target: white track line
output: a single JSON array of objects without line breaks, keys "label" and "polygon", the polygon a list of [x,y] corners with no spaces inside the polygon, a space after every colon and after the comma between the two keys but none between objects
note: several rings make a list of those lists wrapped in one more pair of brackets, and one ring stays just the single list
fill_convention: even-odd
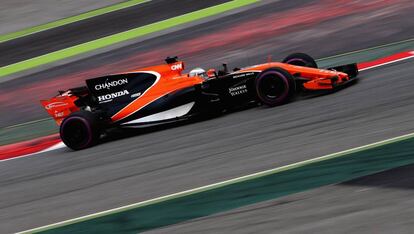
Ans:
[{"label": "white track line", "polygon": [[[363,71],[379,67],[384,66],[386,65],[395,63],[406,60],[413,58],[414,58],[414,55],[411,56],[391,61],[380,64],[365,68],[359,70],[359,71]],[[414,51],[409,52],[412,54],[414,54]]]},{"label": "white track line", "polygon": [[0,162],[8,161],[12,160],[26,157],[38,154],[55,150],[63,148],[67,147],[66,146],[63,142],[59,142],[43,150],[36,152],[28,154],[15,157],[11,158],[5,159],[0,160]]}]

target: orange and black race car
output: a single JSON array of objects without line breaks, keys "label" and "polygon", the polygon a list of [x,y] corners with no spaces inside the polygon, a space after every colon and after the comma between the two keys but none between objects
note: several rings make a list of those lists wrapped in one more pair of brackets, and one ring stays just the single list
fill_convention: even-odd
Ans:
[{"label": "orange and black race car", "polygon": [[86,86],[61,91],[59,95],[48,100],[41,100],[42,105],[60,126],[60,135],[64,143],[69,147],[75,150],[86,148],[96,144],[109,129],[139,127],[188,119],[201,114],[209,115],[252,103],[258,103],[273,107],[287,103],[300,91],[332,91],[355,80],[358,73],[356,64],[352,64],[324,69],[319,69],[314,59],[308,55],[301,53],[297,53],[289,56],[281,62],[269,62],[244,68],[234,68],[232,72],[228,71],[227,65],[223,64],[224,69],[218,71],[211,69],[206,72],[202,68],[197,68],[188,73],[183,73],[184,63],[175,57],[166,59],[166,64],[144,68],[135,71],[119,74],[105,76],[86,80]]}]

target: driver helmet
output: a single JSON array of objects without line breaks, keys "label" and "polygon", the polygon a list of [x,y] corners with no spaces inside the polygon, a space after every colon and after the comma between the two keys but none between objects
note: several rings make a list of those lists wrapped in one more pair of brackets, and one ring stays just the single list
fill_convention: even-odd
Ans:
[{"label": "driver helmet", "polygon": [[189,73],[189,77],[193,77],[198,76],[204,78],[208,78],[206,71],[204,69],[197,67],[199,68],[196,68],[192,69]]}]

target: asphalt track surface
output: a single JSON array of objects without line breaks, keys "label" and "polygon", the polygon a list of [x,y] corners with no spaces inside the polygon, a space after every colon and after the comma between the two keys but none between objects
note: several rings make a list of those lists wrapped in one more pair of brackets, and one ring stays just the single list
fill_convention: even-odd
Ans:
[{"label": "asphalt track surface", "polygon": [[[410,91],[413,84],[411,61],[365,73],[358,84],[335,94],[299,101],[277,108],[267,108],[259,107],[231,114],[215,119],[155,132],[107,143],[84,151],[74,152],[64,150],[47,153],[43,155],[4,162],[0,165],[1,187],[0,195],[8,198],[1,201],[0,223],[2,224],[2,232],[10,232],[46,224],[147,199],[188,189],[275,167],[354,147],[414,131],[412,123],[413,95]],[[340,222],[335,225],[339,232],[345,228]],[[200,230],[204,226],[195,222],[193,228]],[[248,223],[239,222],[239,228],[248,227]],[[395,93],[385,97],[384,93]],[[291,225],[297,225],[292,219]]]},{"label": "asphalt track surface", "polygon": [[[256,107],[214,119],[147,133],[106,143],[90,149],[74,152],[64,149],[37,156],[8,161],[0,164],[0,197],[7,197],[0,200],[0,232],[5,233],[23,230],[176,192],[339,151],[408,133],[413,132],[412,118],[414,111],[412,87],[414,82],[412,60],[364,72],[357,84],[334,94],[301,100],[276,108]],[[221,216],[208,217],[202,220],[158,230],[162,232],[244,232],[267,233],[277,229],[281,232],[306,232],[307,228],[311,230],[339,233],[354,227],[361,232],[372,231],[370,223],[386,226],[386,219],[391,226],[403,223],[412,228],[410,209],[404,209],[412,202],[410,189],[401,189],[388,185],[387,189],[396,191],[382,192],[381,183],[393,184],[381,176],[362,180],[362,185],[371,188],[364,193],[356,193],[359,183],[331,186],[242,209],[253,208],[251,212],[235,212]],[[267,53],[294,51],[306,51],[321,57],[412,37],[412,32],[404,29],[412,27],[412,15],[408,8],[394,15],[376,18],[374,12],[361,24],[349,24],[356,19],[349,16],[312,25],[312,29],[301,27],[272,39],[253,41],[251,45],[268,51],[245,49],[251,53],[250,62],[258,61]],[[70,69],[81,70],[92,64],[109,63],[131,53],[137,53],[143,48],[155,48],[165,47],[166,42],[182,41],[189,34],[180,31],[162,37],[101,56],[71,64]],[[222,51],[218,49],[205,51],[196,55],[187,54],[193,65],[199,62],[206,66],[224,59],[237,64],[242,64],[240,48],[227,46]],[[286,10],[297,7],[286,3],[274,3],[273,8],[268,6],[243,13],[228,23],[211,23],[206,27],[197,27],[200,33],[211,32],[244,20],[248,21],[276,9]],[[391,178],[404,188],[409,188],[408,171],[400,169],[393,172]],[[69,73],[68,68],[59,67],[36,75],[43,82],[55,75]],[[350,207],[371,208],[373,215],[361,212],[353,218],[352,209],[345,206],[344,202],[350,202]],[[14,88],[31,79],[25,77],[5,83],[3,87]],[[313,38],[303,38],[309,31],[320,32]],[[224,50],[231,55],[225,58],[217,56]],[[280,213],[280,224],[270,219]],[[348,25],[346,32],[334,30],[334,26],[343,28]],[[372,32],[364,37],[354,37],[362,32]],[[346,223],[340,218],[348,212]],[[375,216],[375,212],[381,213],[382,221]],[[372,199],[385,202],[372,204]],[[345,37],[347,44],[339,44]],[[288,37],[293,40],[284,43]],[[211,229],[212,223],[218,229]],[[397,229],[404,232],[408,229]]]},{"label": "asphalt track surface", "polygon": [[[358,84],[335,94],[299,101],[277,108],[267,108],[259,107],[227,115],[220,118],[115,141],[90,149],[78,152],[60,151],[0,164],[2,190],[0,195],[9,199],[1,201],[1,214],[2,232],[10,232],[66,219],[71,217],[102,210],[179,191],[294,162],[358,146],[413,131],[412,120],[413,95],[410,91],[413,80],[410,74],[413,70],[412,62],[407,62],[379,69],[365,73]],[[193,229],[200,230],[211,226],[194,223]],[[241,230],[250,224],[242,221],[237,226]],[[333,226],[339,231],[345,229],[340,222]],[[385,93],[396,93],[392,97],[383,95]],[[368,195],[366,203],[370,204],[368,200],[373,198]],[[290,227],[296,223],[291,219]]]}]

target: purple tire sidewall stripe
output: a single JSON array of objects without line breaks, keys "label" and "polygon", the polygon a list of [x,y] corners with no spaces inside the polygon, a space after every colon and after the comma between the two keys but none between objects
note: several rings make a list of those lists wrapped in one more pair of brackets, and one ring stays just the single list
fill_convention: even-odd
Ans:
[{"label": "purple tire sidewall stripe", "polygon": [[[86,127],[88,134],[88,139],[86,143],[82,145],[82,147],[89,144],[92,140],[92,130],[90,125],[89,122],[84,119],[84,118],[76,116],[72,116],[74,117],[69,117],[69,119],[67,119],[62,123],[61,130],[62,128],[63,129],[68,122],[72,122],[71,121],[76,119],[81,121]],[[62,139],[62,130],[60,132],[61,137]]]},{"label": "purple tire sidewall stripe", "polygon": [[[266,72],[261,74],[259,78],[259,83],[261,79],[266,76],[270,74],[275,74],[280,78],[284,80],[286,87],[286,88],[282,95],[274,100],[278,100],[276,101],[283,100],[288,94],[290,89],[289,84],[289,82],[286,76],[279,72],[275,71],[266,71]],[[265,97],[264,97],[264,99],[269,99]],[[258,91],[259,96],[261,96]]]},{"label": "purple tire sidewall stripe", "polygon": [[295,61],[303,62],[306,66],[307,62],[305,60],[297,58],[292,58],[294,59],[291,59],[287,61],[286,62],[286,63],[291,64],[293,62],[297,62]]}]

